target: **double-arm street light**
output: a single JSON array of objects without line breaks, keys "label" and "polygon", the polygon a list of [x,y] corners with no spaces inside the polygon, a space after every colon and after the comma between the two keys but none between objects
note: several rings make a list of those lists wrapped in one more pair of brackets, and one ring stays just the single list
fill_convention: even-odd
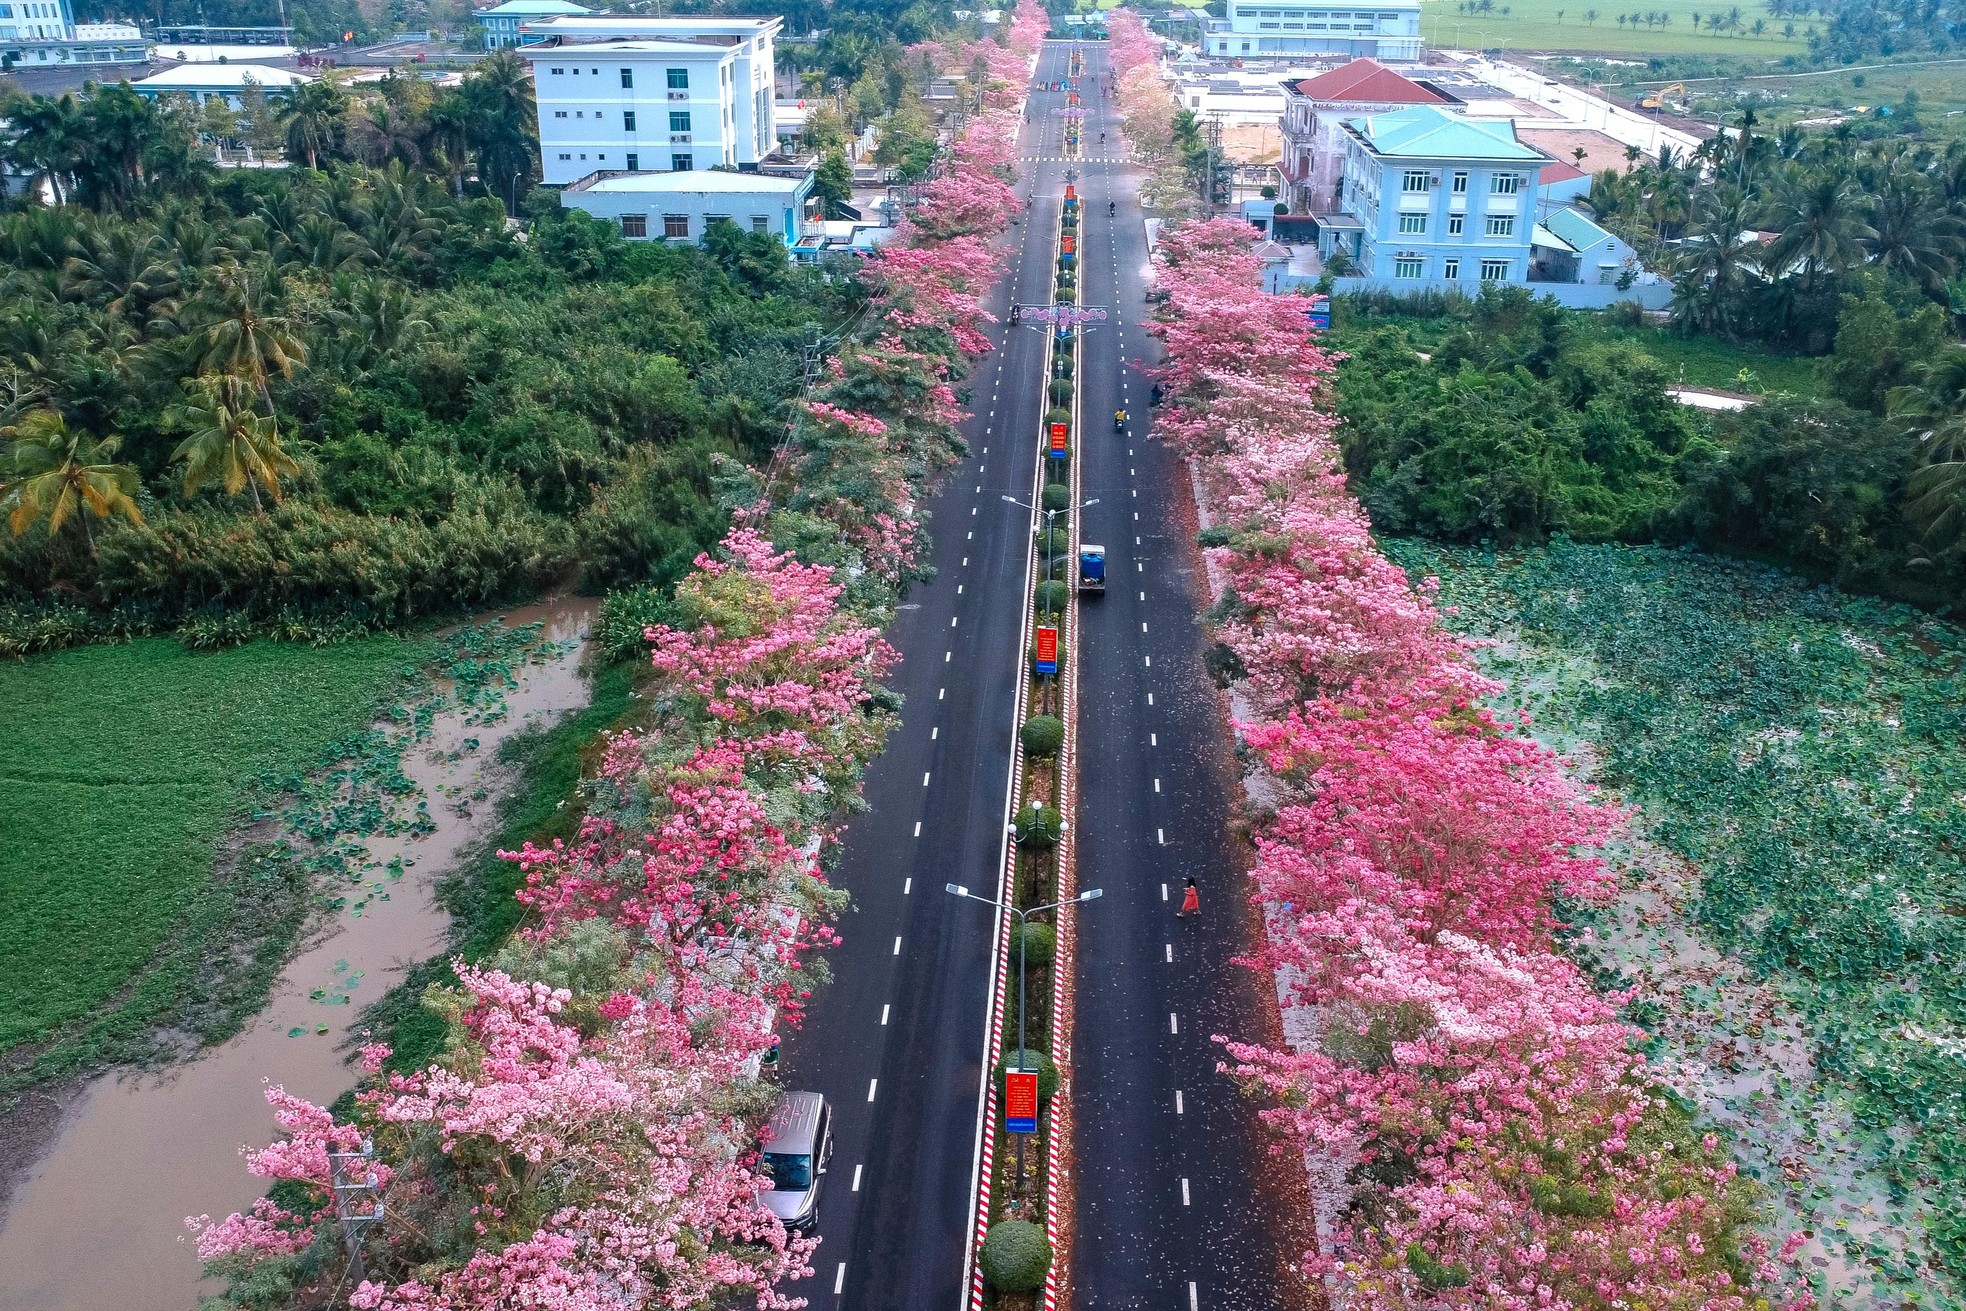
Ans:
[{"label": "double-arm street light", "polygon": [[[1001,500],[1046,516],[1047,559],[1046,580],[1050,581],[1055,568],[1055,519],[1058,514],[1069,513],[1069,509],[1043,509],[1020,501],[1008,495],[1003,495]],[[1099,498],[1091,498],[1082,503],[1078,508],[1088,508],[1099,503]],[[1047,588],[1045,613],[1051,615],[1050,593]]]},{"label": "double-arm street light", "polygon": [[[1099,899],[1103,894],[1100,888],[1089,889],[1070,899],[1025,910],[1003,901],[976,895],[963,886],[951,883],[945,885],[945,891],[952,895],[996,907],[1017,916],[1019,924],[1018,961],[1018,1071],[1024,1071],[1027,1060],[1026,1033],[1026,989],[1025,960],[1027,934],[1024,930],[1030,916],[1046,911]],[[1016,1171],[1020,1181],[1023,1175],[1023,1137],[1019,1134]]]}]

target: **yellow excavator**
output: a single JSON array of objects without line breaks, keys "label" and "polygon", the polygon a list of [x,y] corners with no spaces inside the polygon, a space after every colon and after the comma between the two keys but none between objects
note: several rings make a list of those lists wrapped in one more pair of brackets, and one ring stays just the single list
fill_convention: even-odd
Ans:
[{"label": "yellow excavator", "polygon": [[1687,86],[1680,82],[1674,82],[1643,97],[1639,103],[1641,109],[1648,110],[1656,113],[1665,109],[1668,98],[1677,95],[1684,98]]}]

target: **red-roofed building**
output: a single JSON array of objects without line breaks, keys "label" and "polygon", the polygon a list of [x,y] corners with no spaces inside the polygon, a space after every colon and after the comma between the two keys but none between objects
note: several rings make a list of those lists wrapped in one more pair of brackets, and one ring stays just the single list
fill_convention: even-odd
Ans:
[{"label": "red-roofed building", "polygon": [[1543,212],[1569,205],[1588,196],[1591,188],[1591,178],[1589,174],[1565,161],[1557,160],[1543,167],[1539,176],[1539,200]]},{"label": "red-roofed building", "polygon": [[1344,207],[1338,189],[1345,153],[1342,119],[1415,105],[1454,105],[1458,100],[1430,83],[1405,76],[1371,58],[1360,58],[1309,79],[1285,83],[1286,104],[1281,123],[1283,146],[1280,170],[1286,182],[1285,197],[1295,212],[1336,212]]}]

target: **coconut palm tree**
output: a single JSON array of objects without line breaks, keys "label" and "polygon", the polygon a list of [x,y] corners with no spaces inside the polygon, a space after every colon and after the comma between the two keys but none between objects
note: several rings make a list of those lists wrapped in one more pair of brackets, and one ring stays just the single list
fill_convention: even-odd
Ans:
[{"label": "coconut palm tree", "polygon": [[1877,178],[1869,213],[1872,235],[1864,242],[1873,260],[1882,266],[1902,272],[1918,283],[1929,295],[1944,300],[1947,282],[1957,268],[1959,256],[1966,247],[1966,222],[1949,212],[1929,179],[1909,161],[1901,161]]},{"label": "coconut palm tree", "polygon": [[1889,412],[1917,442],[1920,465],[1909,480],[1906,512],[1930,544],[1941,549],[1966,541],[1966,347],[1954,344],[1936,358],[1919,366],[1912,382],[1889,393]]},{"label": "coconut palm tree", "polygon": [[51,539],[73,518],[81,524],[91,555],[96,550],[90,516],[105,519],[114,512],[139,525],[144,521],[134,498],[139,479],[133,466],[111,462],[121,443],[115,436],[97,440],[69,426],[57,411],[45,408],[32,411],[17,424],[0,432],[9,441],[0,475],[0,505],[8,509],[11,532],[18,537],[34,523],[45,518]]},{"label": "coconut palm tree", "polygon": [[70,92],[57,97],[35,95],[14,97],[5,109],[12,137],[6,148],[6,159],[19,171],[28,175],[28,194],[37,195],[44,191],[55,206],[66,204],[87,146],[82,106]]},{"label": "coconut palm tree", "polygon": [[82,242],[85,252],[69,259],[64,269],[64,283],[69,295],[97,304],[117,318],[138,322],[149,309],[177,292],[178,280],[165,246],[152,230],[133,223],[116,223],[97,233],[85,235]]},{"label": "coconut palm tree", "polygon": [[273,373],[290,379],[295,368],[306,364],[308,351],[292,321],[285,315],[268,286],[275,280],[269,273],[230,265],[215,272],[209,293],[186,308],[181,324],[192,343],[192,372],[228,374],[252,385],[269,416],[274,412],[268,385]]},{"label": "coconut palm tree", "polygon": [[1862,216],[1857,187],[1847,170],[1833,166],[1811,171],[1792,169],[1783,174],[1769,208],[1769,219],[1778,234],[1768,249],[1768,263],[1775,268],[1799,270],[1805,286],[1813,292],[1825,276],[1836,276],[1864,259],[1864,243],[1877,236]]},{"label": "coconut palm tree", "polygon": [[304,157],[309,169],[318,169],[320,158],[333,150],[339,142],[343,118],[348,103],[346,94],[330,78],[324,78],[292,88],[283,113],[286,135],[286,148],[289,156],[296,159]]},{"label": "coconut palm tree", "polygon": [[276,503],[282,498],[280,479],[299,473],[299,464],[282,448],[276,418],[254,414],[242,380],[235,376],[206,374],[182,383],[188,399],[165,410],[165,429],[186,434],[171,458],[185,462],[184,491],[191,496],[208,484],[219,483],[230,496],[249,488],[256,513],[265,514],[260,492],[262,485]]}]

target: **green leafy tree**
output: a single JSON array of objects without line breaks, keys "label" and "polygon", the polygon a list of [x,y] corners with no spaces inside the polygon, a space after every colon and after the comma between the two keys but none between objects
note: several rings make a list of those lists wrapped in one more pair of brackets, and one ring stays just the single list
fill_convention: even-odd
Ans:
[{"label": "green leafy tree", "polygon": [[72,518],[81,524],[90,553],[94,554],[95,542],[90,517],[105,519],[117,513],[137,525],[144,519],[134,499],[138,484],[135,468],[112,461],[121,444],[115,436],[97,440],[69,426],[57,411],[40,408],[0,434],[10,440],[5,453],[5,477],[0,479],[0,504],[9,510],[9,526],[16,537],[44,518],[50,539],[56,537]]},{"label": "green leafy tree", "polygon": [[466,140],[476,157],[479,181],[490,193],[510,201],[537,176],[537,135],[533,86],[523,62],[509,50],[503,50],[480,62],[460,87]]},{"label": "green leafy tree", "polygon": [[308,168],[317,169],[322,159],[339,150],[348,106],[348,96],[332,79],[324,77],[315,81],[290,88],[281,118],[284,126],[285,147],[289,158],[297,162],[304,159]]},{"label": "green leafy tree", "polygon": [[825,156],[814,175],[813,193],[823,202],[827,217],[835,219],[843,217],[843,206],[850,201],[852,189],[852,170],[843,151],[835,149]]},{"label": "green leafy tree", "polygon": [[187,309],[186,320],[192,347],[192,372],[228,374],[251,384],[268,414],[274,413],[268,384],[274,374],[291,379],[296,367],[306,364],[309,351],[294,322],[284,313],[270,285],[275,279],[235,266],[218,272],[208,295]]}]

